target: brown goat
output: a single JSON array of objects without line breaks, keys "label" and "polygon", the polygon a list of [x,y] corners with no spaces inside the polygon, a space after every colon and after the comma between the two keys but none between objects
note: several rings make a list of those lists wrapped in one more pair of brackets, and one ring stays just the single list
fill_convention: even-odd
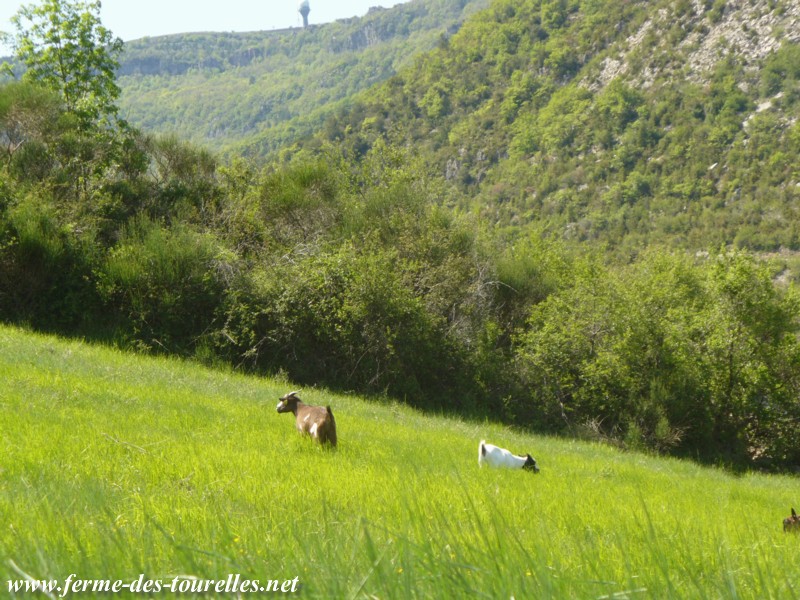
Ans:
[{"label": "brown goat", "polygon": [[330,407],[312,406],[304,404],[295,390],[281,397],[277,407],[277,413],[290,412],[295,415],[297,430],[302,434],[307,434],[322,444],[329,444],[334,447],[337,443],[336,426],[334,417]]},{"label": "brown goat", "polygon": [[783,522],[783,526],[784,532],[800,532],[800,518],[796,513],[793,507],[791,510],[791,516],[784,519]]}]

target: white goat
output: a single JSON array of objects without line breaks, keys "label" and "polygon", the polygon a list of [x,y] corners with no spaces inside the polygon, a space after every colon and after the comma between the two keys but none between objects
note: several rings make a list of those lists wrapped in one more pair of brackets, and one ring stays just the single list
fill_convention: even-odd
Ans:
[{"label": "white goat", "polygon": [[507,450],[487,443],[482,439],[479,445],[478,459],[479,467],[482,467],[485,462],[489,467],[501,468],[524,469],[533,470],[534,473],[538,473],[539,469],[535,460],[528,454],[524,456],[516,456]]}]

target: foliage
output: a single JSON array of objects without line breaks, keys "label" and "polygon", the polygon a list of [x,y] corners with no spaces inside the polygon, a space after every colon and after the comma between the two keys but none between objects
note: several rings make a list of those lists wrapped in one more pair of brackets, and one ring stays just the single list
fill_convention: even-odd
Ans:
[{"label": "foliage", "polygon": [[[137,137],[129,154],[130,165],[99,177],[90,203],[30,203],[23,190],[48,190],[63,176],[57,169],[30,179],[9,168],[4,192],[3,275],[29,282],[3,298],[5,318],[105,336],[111,330],[118,343],[137,348],[219,358],[258,372],[284,372],[297,381],[389,395],[419,406],[493,416],[549,431],[578,431],[589,425],[631,447],[686,453],[737,463],[758,459],[779,466],[798,460],[792,424],[797,417],[797,309],[794,293],[774,286],[771,269],[749,255],[725,251],[691,262],[683,253],[648,253],[628,265],[607,266],[595,251],[578,253],[543,230],[504,243],[472,219],[443,206],[446,189],[432,179],[416,150],[376,142],[357,163],[350,161],[348,148],[328,148],[326,157],[303,156],[260,171],[242,161],[219,169],[213,157],[173,138]],[[606,110],[625,119],[626,90],[620,90],[622,102],[610,98]],[[45,143],[33,129],[26,144]]]},{"label": "foliage", "polygon": [[[787,468],[798,463],[798,305],[791,274],[796,265],[795,178],[800,129],[789,117],[797,108],[792,81],[795,55],[788,44],[763,61],[771,70],[757,75],[728,56],[714,60],[706,79],[665,76],[677,58],[656,53],[658,40],[648,35],[643,3],[498,1],[395,76],[328,120],[315,139],[283,150],[266,166],[242,158],[228,163],[174,135],[152,135],[125,128],[105,137],[102,116],[87,130],[58,92],[26,80],[0,86],[0,140],[5,151],[0,169],[0,311],[1,319],[113,342],[123,347],[178,354],[259,373],[282,373],[299,382],[399,399],[416,406],[502,420],[552,433],[591,434],[619,445],[733,464]],[[685,3],[656,12],[699,26],[729,22],[728,7],[711,18]],[[627,75],[608,76],[605,69],[624,47]],[[788,81],[767,103],[754,89],[776,90],[774,73]],[[667,35],[683,53],[680,27]],[[630,34],[643,31],[639,46],[628,49]],[[781,250],[769,261],[751,250]],[[650,73],[647,86],[635,78]]]},{"label": "foliage", "polygon": [[[38,176],[25,174],[42,167],[34,160],[23,155],[39,154],[42,149],[40,145],[37,149],[37,142],[48,139],[52,135],[58,133],[58,124],[60,113],[60,101],[57,95],[51,91],[34,84],[19,82],[12,82],[5,85],[0,96],[0,138],[3,142],[3,156],[8,168],[18,177],[25,179],[41,178],[41,169]],[[16,154],[21,151],[22,156]]]},{"label": "foliage", "polygon": [[[17,30],[13,43],[18,61],[26,68],[21,79],[29,85],[9,84],[4,87],[3,142],[7,149],[9,163],[32,181],[48,181],[48,193],[61,200],[86,200],[96,195],[98,176],[127,161],[126,149],[131,135],[125,122],[117,118],[118,109],[115,103],[120,91],[116,83],[117,57],[122,49],[122,42],[101,24],[99,17],[100,3],[73,2],[69,0],[42,0],[39,4],[23,5],[12,19]],[[56,107],[54,99],[46,94],[45,89],[57,94],[62,106]]]},{"label": "foliage", "polygon": [[579,262],[573,273],[574,281],[534,308],[527,328],[519,337],[518,359],[527,383],[529,411],[553,422],[564,421],[573,431],[593,422],[632,445],[665,448],[682,444],[704,452],[715,446],[722,459],[736,463],[746,456],[797,461],[792,445],[764,432],[782,431],[794,441],[793,424],[799,416],[797,398],[799,381],[791,372],[799,358],[797,297],[780,293],[772,283],[769,270],[745,254],[724,252],[696,265],[679,256],[651,254],[623,272],[609,271],[592,260]]},{"label": "foliage", "polygon": [[17,31],[14,41],[16,56],[26,67],[24,77],[58,91],[64,101],[67,111],[76,115],[83,130],[101,121],[113,121],[117,113],[116,100],[121,92],[116,82],[117,57],[122,52],[122,41],[102,25],[99,18],[100,2],[74,2],[70,0],[43,0],[38,4],[23,5],[12,19]]},{"label": "foliage", "polygon": [[413,57],[433,47],[439,38],[456,30],[467,16],[488,5],[488,0],[417,0],[386,9],[375,8],[362,18],[342,19],[326,25],[312,25],[308,30],[294,29],[245,33],[203,33],[175,35],[129,42],[120,58],[120,106],[132,125],[160,134],[175,133],[182,138],[227,155],[245,154],[259,156],[276,151],[314,133],[334,111],[347,106],[353,95],[392,76]]},{"label": "foliage", "polygon": [[27,196],[7,209],[0,220],[0,318],[7,321],[25,322],[45,330],[61,331],[77,328],[92,320],[99,307],[97,294],[90,274],[95,251],[90,241],[77,236],[75,231],[61,222],[50,204]]},{"label": "foliage", "polygon": [[[232,339],[255,341],[245,355],[257,364],[283,368],[295,380],[301,383],[328,381],[374,392],[385,392],[418,404],[423,397],[446,386],[448,381],[447,369],[454,359],[448,356],[448,345],[442,324],[428,311],[409,283],[409,278],[397,256],[380,250],[360,253],[346,246],[332,253],[311,257],[298,264],[281,264],[257,275],[247,293],[228,309],[230,315],[226,331]],[[435,374],[429,369],[429,364],[439,364],[440,370]]]},{"label": "foliage", "polygon": [[181,226],[166,229],[144,218],[136,218],[122,233],[121,238],[103,263],[97,276],[98,289],[105,303],[111,311],[118,313],[124,336],[134,340],[140,348],[159,349],[175,352],[205,333],[222,296],[223,286],[218,273],[223,271],[226,258],[211,236],[198,234]]},{"label": "foliage", "polygon": [[421,57],[390,80],[359,95],[352,109],[335,113],[316,137],[338,141],[362,154],[382,137],[414,146],[449,184],[460,205],[522,238],[530,225],[565,238],[605,245],[623,261],[651,243],[701,250],[722,244],[759,251],[798,250],[795,216],[797,171],[789,159],[799,151],[794,125],[800,115],[797,45],[776,34],[769,38],[777,50],[766,55],[751,33],[737,42],[731,32],[792,28],[789,15],[778,6],[762,2],[734,6],[721,3],[624,2],[594,1],[497,2],[472,18],[444,45]]}]

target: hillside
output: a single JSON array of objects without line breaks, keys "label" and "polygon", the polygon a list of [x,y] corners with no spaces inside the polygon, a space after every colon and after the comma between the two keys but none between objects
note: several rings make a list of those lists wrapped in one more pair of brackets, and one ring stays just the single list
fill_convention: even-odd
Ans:
[{"label": "hillside", "polygon": [[365,16],[299,29],[245,33],[198,33],[137,40],[126,44],[119,74],[122,113],[135,126],[151,132],[172,133],[218,152],[231,152],[245,139],[250,152],[265,154],[319,129],[325,118],[356,93],[395,74],[415,56],[432,48],[440,38],[454,33],[466,17],[488,4],[488,0],[416,0],[387,9],[374,8]]},{"label": "hillside", "polygon": [[[183,356],[258,374],[278,374],[300,384],[367,394],[415,407],[507,422],[533,431],[604,439],[617,445],[739,467],[789,471],[800,466],[800,295],[792,281],[796,270],[797,120],[797,44],[779,30],[795,32],[796,5],[579,2],[496,2],[401,71],[327,119],[315,137],[282,149],[274,162],[227,160],[173,136],[154,136],[118,122],[110,94],[96,95],[94,83],[114,92],[113,69],[102,79],[88,60],[73,62],[76,74],[55,80],[40,72],[0,86],[0,319],[50,332],[102,341],[142,352]],[[708,54],[701,41],[733,31],[736,22],[759,32],[746,66],[739,51],[721,55],[704,80]],[[89,84],[78,103],[67,102],[77,81]],[[180,74],[183,54],[174,52],[170,69]],[[57,46],[48,66],[60,67]]]},{"label": "hillside", "polygon": [[356,110],[339,112],[317,138],[343,144],[356,157],[380,137],[411,146],[450,184],[449,202],[478,214],[513,235],[533,224],[562,238],[603,245],[625,261],[650,244],[663,243],[693,251],[728,245],[766,252],[800,250],[797,207],[800,185],[797,156],[800,151],[800,1],[637,1],[495,0],[490,9],[474,16],[450,39],[383,84],[361,95]]},{"label": "hillside", "polygon": [[[247,377],[175,360],[147,358],[1,326],[0,331],[0,421],[3,425],[0,489],[0,573],[4,588],[43,579],[62,587],[70,574],[80,580],[157,581],[190,589],[204,580],[290,581],[296,579],[304,598],[494,597],[797,598],[792,566],[799,540],[782,532],[781,521],[796,498],[796,480],[756,474],[737,476],[682,461],[621,452],[602,445],[525,435],[492,424],[428,416],[397,404],[379,404],[314,388],[302,392],[309,402],[333,405],[340,435],[339,450],[324,452],[296,434],[290,416],[275,414],[275,399],[293,386],[288,381]],[[484,438],[538,458],[542,473],[478,470],[477,441]],[[30,597],[20,589],[10,597]]]}]

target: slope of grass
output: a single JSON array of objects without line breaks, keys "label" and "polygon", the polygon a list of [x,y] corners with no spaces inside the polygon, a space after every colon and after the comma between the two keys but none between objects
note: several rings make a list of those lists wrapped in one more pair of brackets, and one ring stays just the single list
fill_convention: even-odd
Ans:
[{"label": "slope of grass", "polygon": [[[800,538],[781,532],[781,521],[792,503],[800,504],[798,482],[791,478],[750,474],[740,477],[687,462],[624,453],[599,445],[526,435],[493,425],[424,415],[397,404],[378,404],[316,390],[304,391],[307,402],[332,405],[336,414],[341,448],[331,453],[296,435],[291,418],[274,412],[277,397],[292,387],[285,382],[214,371],[178,361],[137,356],[3,327],[0,331],[0,570],[3,589],[23,572],[35,578],[62,580],[72,572],[85,579],[171,578],[178,575],[223,579],[232,574],[259,580],[299,578],[303,598],[381,597],[792,598],[800,595],[793,573]],[[477,445],[480,438],[536,456],[542,474],[478,470]]]}]

